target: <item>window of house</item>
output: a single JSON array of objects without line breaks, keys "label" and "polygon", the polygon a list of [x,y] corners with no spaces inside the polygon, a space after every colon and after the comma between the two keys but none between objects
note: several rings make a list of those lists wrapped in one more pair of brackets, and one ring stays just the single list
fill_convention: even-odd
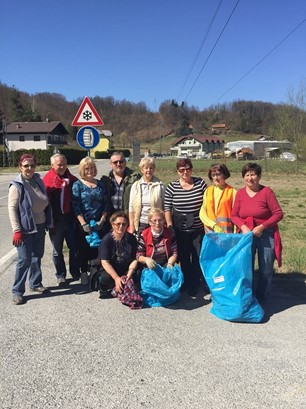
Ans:
[{"label": "window of house", "polygon": [[34,139],[35,143],[36,141],[40,141],[41,139],[40,135],[34,135]]},{"label": "window of house", "polygon": [[22,142],[26,141],[25,140],[25,136],[24,135],[20,135],[19,137],[19,141]]}]

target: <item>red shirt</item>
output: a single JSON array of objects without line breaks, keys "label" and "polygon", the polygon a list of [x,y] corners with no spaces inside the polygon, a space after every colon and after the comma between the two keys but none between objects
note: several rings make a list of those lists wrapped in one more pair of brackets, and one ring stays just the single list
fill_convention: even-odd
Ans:
[{"label": "red shirt", "polygon": [[243,225],[248,217],[253,217],[256,225],[263,224],[265,230],[275,226],[283,217],[283,212],[273,192],[269,187],[261,186],[261,188],[255,196],[251,197],[246,193],[246,188],[242,188],[237,192],[231,216],[232,221],[239,229]]}]

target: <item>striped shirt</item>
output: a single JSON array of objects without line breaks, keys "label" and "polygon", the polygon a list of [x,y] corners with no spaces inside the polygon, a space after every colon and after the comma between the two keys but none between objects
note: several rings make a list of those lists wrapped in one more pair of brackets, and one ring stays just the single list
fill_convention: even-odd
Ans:
[{"label": "striped shirt", "polygon": [[171,213],[174,211],[187,214],[194,213],[193,229],[203,229],[203,224],[199,217],[199,212],[201,208],[203,200],[203,194],[207,187],[207,185],[203,179],[198,177],[193,177],[194,185],[192,189],[188,190],[183,189],[181,185],[179,180],[174,181],[169,184],[166,189],[165,194],[165,211],[170,211]]}]

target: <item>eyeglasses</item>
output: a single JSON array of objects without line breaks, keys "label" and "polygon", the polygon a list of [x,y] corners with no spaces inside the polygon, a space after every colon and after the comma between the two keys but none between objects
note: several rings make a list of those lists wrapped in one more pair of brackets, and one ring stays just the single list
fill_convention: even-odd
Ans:
[{"label": "eyeglasses", "polygon": [[211,176],[212,178],[216,177],[220,177],[224,175],[221,173],[212,173]]},{"label": "eyeglasses", "polygon": [[116,161],[112,161],[112,164],[122,164],[126,162],[123,160],[118,160]]},{"label": "eyeglasses", "polygon": [[29,164],[24,164],[26,165],[21,165],[22,167],[27,168],[35,168],[36,166],[37,165]]},{"label": "eyeglasses", "polygon": [[127,226],[127,223],[126,222],[122,223],[118,222],[119,223],[113,223],[116,227],[120,227],[123,226],[121,227]]},{"label": "eyeglasses", "polygon": [[185,173],[191,172],[192,169],[190,168],[179,168],[178,171],[180,173],[184,173],[187,172]]},{"label": "eyeglasses", "polygon": [[164,219],[157,219],[155,220],[150,220],[150,223],[153,224],[163,224],[164,223]]}]

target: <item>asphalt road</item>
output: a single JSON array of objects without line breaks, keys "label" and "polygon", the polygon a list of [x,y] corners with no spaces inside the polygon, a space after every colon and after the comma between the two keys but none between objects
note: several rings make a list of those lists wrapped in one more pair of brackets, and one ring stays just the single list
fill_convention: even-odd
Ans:
[{"label": "asphalt road", "polygon": [[[0,271],[6,268],[16,257],[16,249],[12,245],[12,231],[8,215],[7,203],[8,197],[8,188],[10,181],[14,179],[17,174],[0,174],[0,242]],[[95,161],[98,169],[98,173],[97,177],[99,178],[103,175],[108,173],[110,169],[109,160],[107,159],[100,159]],[[78,177],[78,166],[71,166],[69,168],[72,173]],[[46,172],[40,172],[42,177]]]},{"label": "asphalt road", "polygon": [[276,279],[265,322],[261,324],[244,324],[221,321],[209,313],[210,303],[201,296],[196,300],[191,300],[184,296],[175,304],[166,308],[131,310],[115,299],[100,300],[97,293],[85,293],[77,281],[64,288],[57,287],[51,260],[50,244],[47,240],[46,252],[43,262],[43,283],[51,288],[51,294],[43,296],[26,292],[27,301],[25,305],[16,306],[12,304],[11,288],[14,275],[15,262],[0,276],[0,409],[40,409],[44,408],[85,409],[144,409],[200,408],[225,409],[304,409],[306,401],[306,307],[305,282]]}]

